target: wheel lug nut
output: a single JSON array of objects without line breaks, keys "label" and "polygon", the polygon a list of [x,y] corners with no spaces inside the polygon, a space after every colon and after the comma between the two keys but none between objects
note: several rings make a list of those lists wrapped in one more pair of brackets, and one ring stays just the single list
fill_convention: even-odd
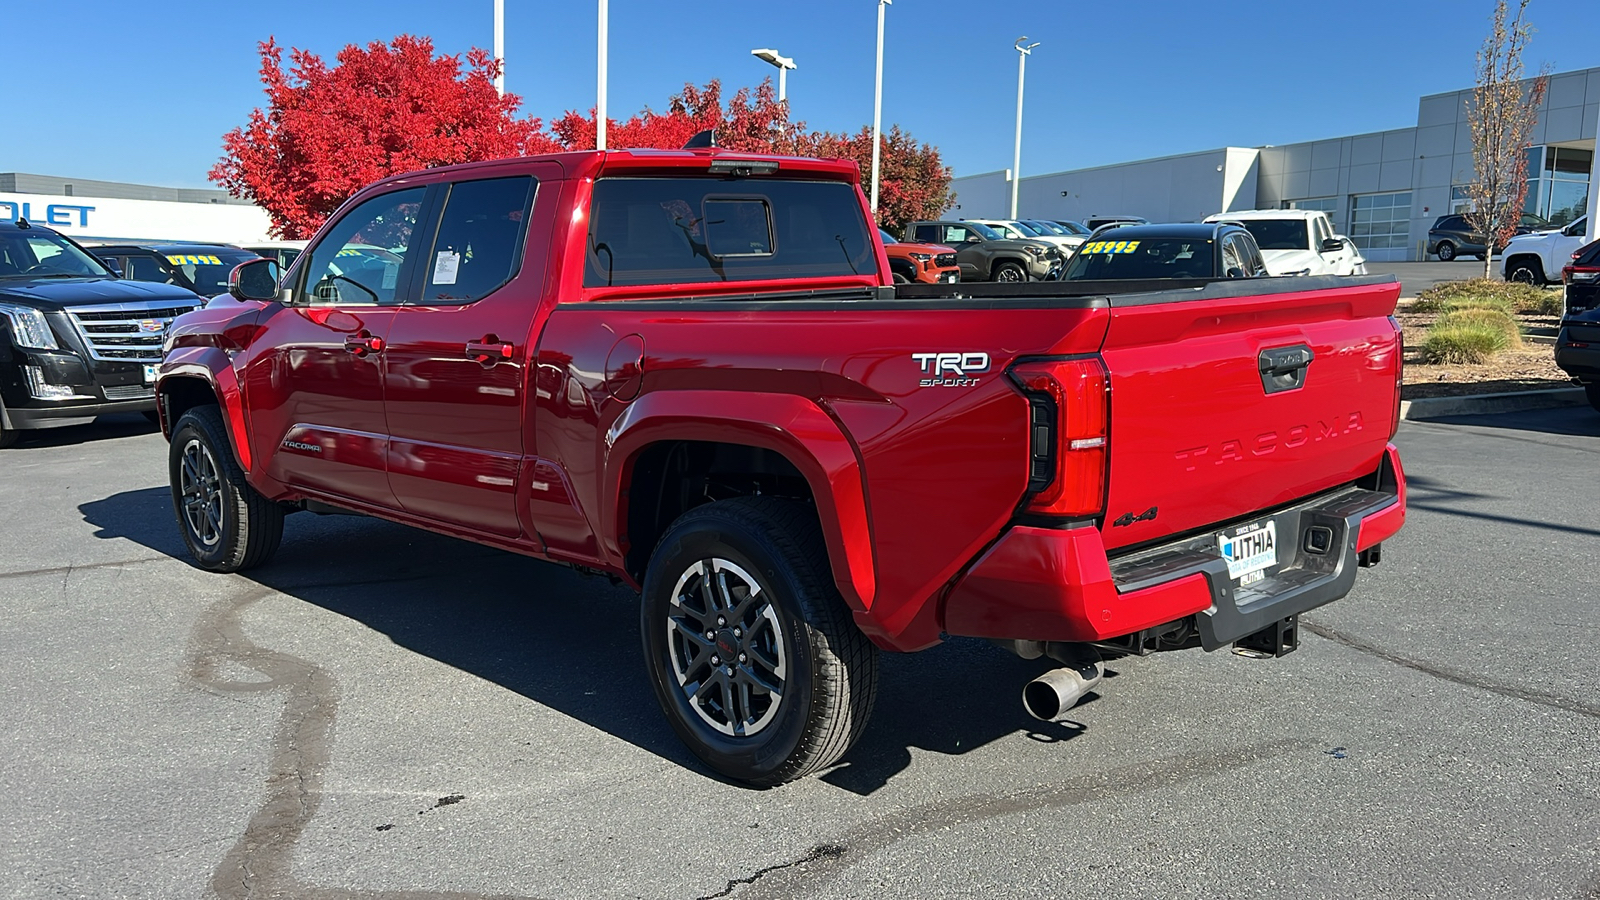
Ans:
[{"label": "wheel lug nut", "polygon": [[711,658],[711,662],[714,666],[721,665],[721,660],[719,656],[713,655]]},{"label": "wheel lug nut", "polygon": [[709,630],[705,632],[705,636],[707,640],[714,640],[715,636],[715,632]]},{"label": "wheel lug nut", "polygon": [[738,656],[738,660],[741,664],[747,662],[747,655],[741,652]]},{"label": "wheel lug nut", "polygon": [[742,629],[736,627],[733,631],[735,638],[742,638]]},{"label": "wheel lug nut", "polygon": [[733,674],[733,669],[730,665],[729,667],[725,668],[724,673],[730,676]]},{"label": "wheel lug nut", "polygon": [[717,619],[718,626],[726,626],[726,619],[720,615]]}]

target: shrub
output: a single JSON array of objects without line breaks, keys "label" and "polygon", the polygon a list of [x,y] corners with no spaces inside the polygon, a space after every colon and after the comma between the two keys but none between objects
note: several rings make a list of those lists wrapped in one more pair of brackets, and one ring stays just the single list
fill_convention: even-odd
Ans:
[{"label": "shrub", "polygon": [[1510,344],[1505,330],[1494,325],[1475,322],[1463,322],[1456,324],[1447,324],[1440,322],[1430,328],[1428,336],[1420,350],[1420,357],[1424,363],[1437,364],[1476,364],[1485,362],[1506,348]]},{"label": "shrub", "polygon": [[1511,314],[1501,309],[1490,307],[1481,308],[1469,307],[1453,309],[1443,314],[1435,323],[1433,328],[1451,329],[1463,327],[1496,329],[1506,336],[1506,346],[1519,347],[1522,342],[1520,325]]},{"label": "shrub", "polygon": [[1415,312],[1446,312],[1452,309],[1475,308],[1497,309],[1508,313],[1542,307],[1546,292],[1531,285],[1475,279],[1466,281],[1444,282],[1433,286],[1420,293],[1410,309]]},{"label": "shrub", "polygon": [[1558,287],[1541,291],[1538,297],[1517,304],[1517,312],[1539,316],[1561,316],[1565,308],[1565,299],[1563,290]]}]

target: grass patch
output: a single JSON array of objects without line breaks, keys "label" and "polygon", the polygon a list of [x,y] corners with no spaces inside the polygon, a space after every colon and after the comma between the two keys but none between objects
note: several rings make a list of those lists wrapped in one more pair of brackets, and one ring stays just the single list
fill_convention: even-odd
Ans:
[{"label": "grass patch", "polygon": [[1559,289],[1547,290],[1525,284],[1476,279],[1466,281],[1442,282],[1420,293],[1410,309],[1420,313],[1442,313],[1460,309],[1491,309],[1510,314],[1519,312],[1541,315],[1559,315],[1563,303]]},{"label": "grass patch", "polygon": [[1431,327],[1420,351],[1422,362],[1432,364],[1478,364],[1486,362],[1504,350],[1521,344],[1520,330],[1510,316],[1497,310],[1487,309],[1463,309],[1446,313]]}]

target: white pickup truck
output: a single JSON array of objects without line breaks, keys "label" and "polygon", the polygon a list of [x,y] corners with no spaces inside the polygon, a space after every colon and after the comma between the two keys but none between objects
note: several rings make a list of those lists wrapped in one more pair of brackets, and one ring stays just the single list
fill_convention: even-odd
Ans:
[{"label": "white pickup truck", "polygon": [[1502,252],[1502,274],[1505,280],[1541,286],[1560,281],[1562,268],[1570,264],[1575,251],[1584,245],[1588,218],[1584,216],[1558,230],[1529,233],[1513,237]]},{"label": "white pickup truck", "polygon": [[1366,275],[1365,260],[1349,238],[1335,233],[1327,214],[1319,210],[1290,210],[1236,211],[1216,214],[1205,219],[1207,223],[1232,222],[1242,225],[1252,234],[1261,251],[1266,267],[1271,275]]}]

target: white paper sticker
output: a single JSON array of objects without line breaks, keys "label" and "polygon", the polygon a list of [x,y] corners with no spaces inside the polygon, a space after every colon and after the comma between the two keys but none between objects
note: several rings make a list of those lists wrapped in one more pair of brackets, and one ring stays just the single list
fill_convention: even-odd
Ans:
[{"label": "white paper sticker", "polygon": [[432,283],[436,285],[455,284],[460,260],[460,254],[452,251],[442,251],[437,254]]},{"label": "white paper sticker", "polygon": [[396,263],[386,263],[384,267],[384,272],[381,287],[385,290],[392,290],[396,287],[399,265]]}]

